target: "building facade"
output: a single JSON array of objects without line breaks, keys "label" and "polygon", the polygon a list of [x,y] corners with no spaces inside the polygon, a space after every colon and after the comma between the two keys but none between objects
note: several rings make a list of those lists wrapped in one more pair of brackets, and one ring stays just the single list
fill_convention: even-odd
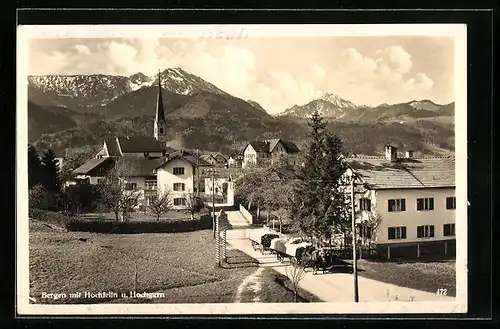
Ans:
[{"label": "building facade", "polygon": [[410,247],[417,257],[425,253],[428,248],[447,254],[454,252],[455,238],[455,210],[456,206],[455,187],[455,157],[427,157],[415,158],[410,150],[405,156],[398,156],[397,149],[393,146],[387,144],[385,157],[352,157],[347,159],[350,168],[346,174],[349,176],[353,173],[357,176],[355,200],[359,238],[372,240],[380,251],[386,254],[388,258],[397,254],[397,247]]},{"label": "building facade", "polygon": [[294,142],[281,139],[270,139],[272,140],[256,141],[250,143],[244,148],[242,166],[244,168],[255,166],[263,167],[264,166],[272,165],[279,161],[285,162],[288,165],[292,166],[296,164],[297,156],[300,152],[300,151]]}]

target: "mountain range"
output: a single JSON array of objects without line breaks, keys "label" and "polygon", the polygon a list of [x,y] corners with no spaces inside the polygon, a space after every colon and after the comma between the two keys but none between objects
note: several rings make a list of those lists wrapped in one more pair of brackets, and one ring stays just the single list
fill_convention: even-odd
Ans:
[{"label": "mountain range", "polygon": [[[401,147],[412,147],[415,151],[430,154],[454,151],[454,104],[439,105],[429,100],[414,100],[404,103],[371,107],[364,105],[357,105],[334,94],[328,93],[303,105],[295,105],[276,115],[271,115],[255,100],[244,100],[229,94],[209,82],[180,68],[170,68],[160,72],[163,101],[173,147],[196,148],[211,151],[221,151],[240,150],[249,140],[279,137],[295,140],[301,145],[307,136],[307,119],[316,109],[329,121],[330,129],[346,139],[346,144],[356,152],[370,155],[378,152],[383,144],[396,139]],[[137,73],[130,76],[92,75],[56,75],[28,77],[28,93],[29,141],[41,148],[53,148],[57,150],[101,143],[102,139],[117,134],[138,135],[151,135],[158,90],[158,75],[148,76],[142,73]],[[377,138],[371,138],[370,133],[378,134]],[[360,140],[358,136],[364,136],[366,140]]]}]

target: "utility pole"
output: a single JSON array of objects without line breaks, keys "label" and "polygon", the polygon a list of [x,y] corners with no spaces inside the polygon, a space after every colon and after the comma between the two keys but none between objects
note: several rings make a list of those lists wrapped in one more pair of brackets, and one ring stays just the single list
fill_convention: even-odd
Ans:
[{"label": "utility pole", "polygon": [[354,173],[352,173],[351,178],[351,201],[352,223],[352,236],[353,242],[352,240],[353,256],[353,264],[354,286],[354,302],[359,302],[358,284],[357,261],[357,257],[356,248],[357,250],[356,241],[356,233],[355,212],[354,185],[355,187],[354,180]]},{"label": "utility pole", "polygon": [[212,213],[213,221],[213,231],[214,237],[215,239],[216,230],[215,225],[216,227],[216,223],[215,204],[215,185],[214,180],[215,182],[214,172],[214,168],[211,169],[212,181],[212,209],[213,215]]}]

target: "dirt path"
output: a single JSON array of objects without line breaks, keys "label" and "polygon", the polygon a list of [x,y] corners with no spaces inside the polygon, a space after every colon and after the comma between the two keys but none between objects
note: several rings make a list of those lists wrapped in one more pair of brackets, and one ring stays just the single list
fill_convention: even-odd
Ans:
[{"label": "dirt path", "polygon": [[261,280],[261,276],[264,269],[265,268],[259,267],[256,271],[247,277],[243,281],[238,288],[235,299],[235,303],[259,302],[260,300],[259,292],[261,291],[262,284]]}]

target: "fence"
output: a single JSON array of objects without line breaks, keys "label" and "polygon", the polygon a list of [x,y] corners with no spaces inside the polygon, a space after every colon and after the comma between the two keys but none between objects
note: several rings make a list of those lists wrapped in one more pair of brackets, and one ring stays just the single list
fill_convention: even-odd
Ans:
[{"label": "fence", "polygon": [[254,223],[253,216],[244,206],[240,204],[239,206],[239,210],[240,212],[247,221],[252,224]]}]

